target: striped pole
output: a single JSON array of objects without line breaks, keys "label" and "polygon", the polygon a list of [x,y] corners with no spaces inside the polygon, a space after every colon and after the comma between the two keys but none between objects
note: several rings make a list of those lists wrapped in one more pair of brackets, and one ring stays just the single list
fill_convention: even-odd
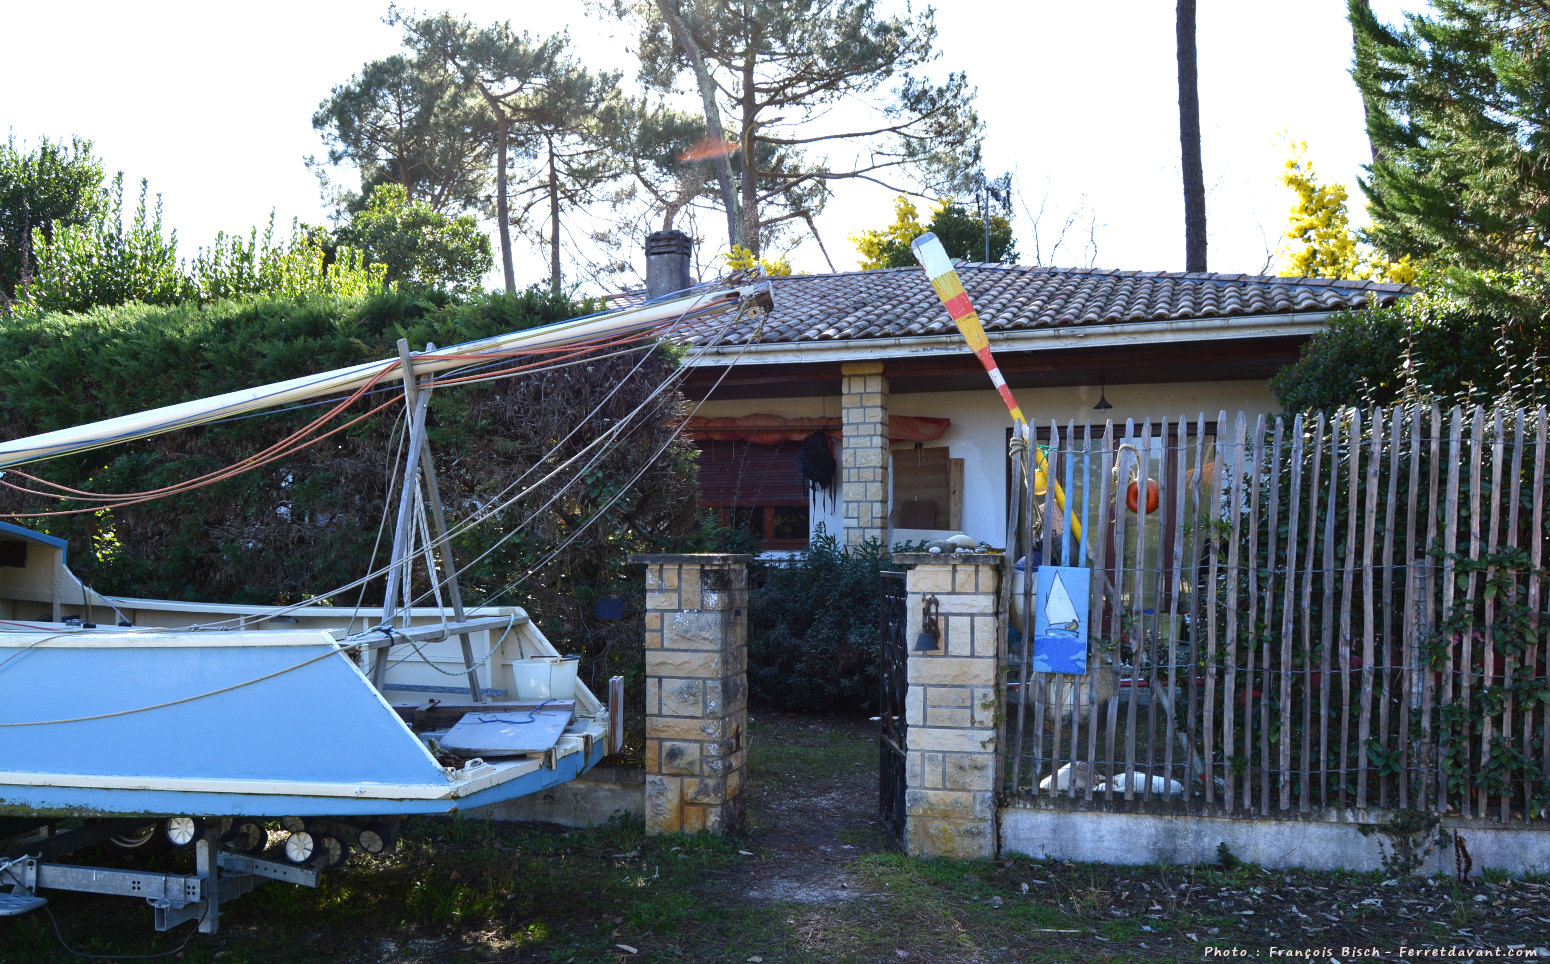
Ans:
[{"label": "striped pole", "polygon": [[914,254],[926,272],[941,301],[970,348],[979,359],[1013,418],[1015,432],[1029,441],[1034,457],[1037,476],[1042,476],[1053,487],[1057,506],[1069,519],[1072,535],[1081,539],[1081,525],[1067,509],[1065,494],[1058,482],[1049,478],[1048,465],[1045,455],[1029,437],[1028,423],[998,367],[978,315],[939,239],[930,231],[916,238],[912,243]]}]

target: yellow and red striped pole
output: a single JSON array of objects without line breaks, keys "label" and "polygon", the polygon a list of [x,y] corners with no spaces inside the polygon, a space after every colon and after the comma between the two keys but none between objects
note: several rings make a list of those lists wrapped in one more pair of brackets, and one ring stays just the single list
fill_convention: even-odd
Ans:
[{"label": "yellow and red striped pole", "polygon": [[1029,441],[1034,457],[1037,475],[1045,477],[1046,485],[1053,486],[1057,506],[1069,519],[1072,533],[1077,539],[1081,539],[1081,526],[1072,513],[1068,513],[1064,490],[1056,480],[1049,479],[1047,458],[1029,436],[1028,423],[998,367],[982,325],[969,297],[938,238],[930,231],[916,238],[912,243],[914,254],[926,272],[941,301],[970,348],[979,359],[1013,418],[1015,432]]}]

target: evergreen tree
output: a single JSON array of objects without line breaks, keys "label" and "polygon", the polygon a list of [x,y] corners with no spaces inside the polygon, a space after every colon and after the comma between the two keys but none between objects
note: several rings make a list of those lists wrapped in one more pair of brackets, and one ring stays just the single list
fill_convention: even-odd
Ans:
[{"label": "evergreen tree", "polygon": [[[933,14],[881,17],[870,0],[751,0],[733,5],[716,0],[611,0],[614,11],[640,27],[641,80],[660,90],[673,90],[686,72],[695,76],[712,130],[726,114],[727,140],[704,145],[703,159],[716,162],[733,151],[742,231],[732,230],[729,244],[742,243],[756,259],[773,233],[795,220],[811,224],[835,182],[858,178],[886,184],[904,172],[938,190],[962,189],[978,166],[981,124],[971,105],[973,91],[961,73],[938,85],[915,74],[935,56]],[[845,124],[831,108],[842,100],[872,108],[874,117]]]},{"label": "evergreen tree", "polygon": [[1367,106],[1369,135],[1375,156],[1362,185],[1370,200],[1371,239],[1389,257],[1409,256],[1426,265],[1467,270],[1545,273],[1550,224],[1550,49],[1547,45],[1545,4],[1528,0],[1433,0],[1430,14],[1407,14],[1403,28],[1394,29],[1379,23],[1363,0],[1348,0],[1357,52],[1354,76]]},{"label": "evergreen tree", "polygon": [[434,210],[425,201],[411,201],[401,184],[378,184],[365,205],[337,235],[339,241],[358,250],[368,262],[385,266],[387,282],[404,282],[419,288],[441,288],[461,292],[477,290],[484,274],[494,265],[490,242],[471,214],[452,217]]},{"label": "evergreen tree", "polygon": [[849,236],[861,256],[862,270],[918,266],[910,245],[913,240],[928,231],[935,233],[950,257],[969,261],[1007,263],[1014,262],[1017,256],[1011,220],[1003,214],[993,214],[990,219],[990,257],[984,257],[985,219],[979,214],[947,198],[939,201],[928,224],[920,223],[918,209],[907,196],[899,195],[894,202],[895,222],[880,230],[869,230]]},{"label": "evergreen tree", "polygon": [[56,228],[93,224],[105,214],[109,198],[103,184],[104,172],[101,162],[91,155],[91,141],[73,137],[69,144],[41,139],[34,149],[19,148],[12,134],[0,147],[0,304],[20,296],[15,289],[36,275],[38,251],[53,241]]}]

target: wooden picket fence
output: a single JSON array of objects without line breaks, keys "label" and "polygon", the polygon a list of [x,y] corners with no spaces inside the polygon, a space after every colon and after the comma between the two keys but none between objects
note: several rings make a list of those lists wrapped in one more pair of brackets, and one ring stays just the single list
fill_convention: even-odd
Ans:
[{"label": "wooden picket fence", "polygon": [[1375,808],[1455,813],[1503,821],[1544,819],[1550,800],[1550,691],[1547,686],[1545,534],[1547,411],[1412,407],[1293,419],[1254,417],[1033,426],[1038,454],[1013,458],[1012,489],[1020,494],[1007,543],[1036,564],[1086,567],[1091,581],[1085,675],[1036,673],[1032,580],[1009,630],[1003,784],[1007,801],[1065,800],[1076,806],[1118,802],[1261,814]]}]

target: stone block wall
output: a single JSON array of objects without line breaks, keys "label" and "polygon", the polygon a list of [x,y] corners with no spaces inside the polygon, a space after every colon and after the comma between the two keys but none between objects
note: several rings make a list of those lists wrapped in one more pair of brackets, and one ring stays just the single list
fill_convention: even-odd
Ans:
[{"label": "stone block wall", "polygon": [[880,361],[842,364],[842,408],[841,499],[845,546],[858,546],[873,538],[886,545],[890,526],[888,382]]},{"label": "stone block wall", "polygon": [[914,642],[922,633],[924,602],[933,596],[937,602],[941,646],[934,652],[910,652],[908,661],[905,849],[910,855],[928,857],[989,858],[996,856],[996,777],[998,770],[998,713],[1001,703],[999,651],[1003,618],[998,612],[1002,556],[987,554],[942,555],[906,553],[893,555],[896,563],[913,565],[908,574],[908,639]]},{"label": "stone block wall", "polygon": [[646,674],[645,818],[647,834],[707,831],[726,834],[739,826],[743,811],[742,792],[747,760],[747,618],[746,555],[635,555],[629,561],[646,564],[645,666]]}]

